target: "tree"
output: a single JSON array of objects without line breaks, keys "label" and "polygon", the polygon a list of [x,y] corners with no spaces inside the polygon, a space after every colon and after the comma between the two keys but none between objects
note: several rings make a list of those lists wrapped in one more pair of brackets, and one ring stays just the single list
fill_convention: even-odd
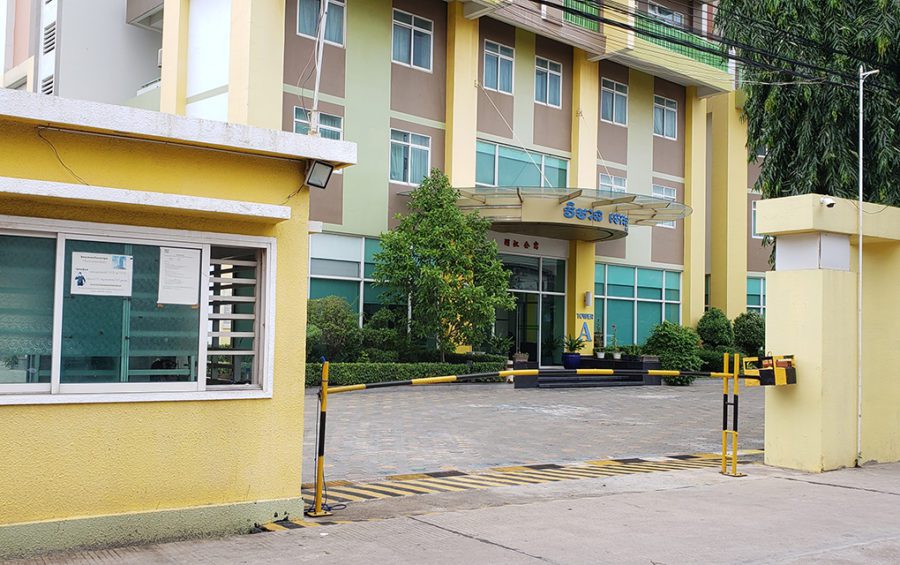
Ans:
[{"label": "tree", "polygon": [[359,351],[361,339],[357,316],[352,309],[349,303],[343,298],[335,296],[327,296],[322,298],[310,300],[308,304],[307,345],[307,358],[311,361],[318,361],[319,356],[325,356],[330,362],[344,362],[355,361]]},{"label": "tree", "polygon": [[[726,40],[753,49],[735,49],[738,57],[815,76],[815,80],[804,80],[786,72],[768,70],[748,65],[740,72],[747,98],[743,108],[748,125],[748,148],[765,147],[766,154],[756,186],[767,198],[812,193],[855,198],[858,191],[858,82],[852,78],[858,76],[860,64],[882,71],[867,80],[865,97],[864,194],[868,201],[900,206],[900,86],[900,4],[895,0],[720,0],[715,23]],[[776,59],[775,55],[832,71],[823,72]]]},{"label": "tree", "polygon": [[389,297],[411,305],[410,332],[414,338],[425,339],[433,337],[442,355],[460,345],[481,343],[490,333],[497,309],[512,309],[516,304],[508,292],[509,273],[498,258],[496,244],[485,236],[491,222],[473,213],[465,213],[455,205],[458,194],[444,174],[436,169],[410,195],[409,214],[399,217],[400,223],[395,230],[382,234],[381,251],[375,255],[374,279],[376,284],[384,286]]},{"label": "tree", "polygon": [[733,324],[734,330],[734,339],[735,345],[741,349],[747,356],[754,356],[758,355],[765,345],[765,320],[756,312],[751,311],[743,313],[736,317]]},{"label": "tree", "polygon": [[732,346],[734,342],[734,337],[732,325],[725,314],[718,308],[712,307],[705,312],[698,322],[696,330],[702,342],[704,347],[711,349],[726,346],[724,347]]}]

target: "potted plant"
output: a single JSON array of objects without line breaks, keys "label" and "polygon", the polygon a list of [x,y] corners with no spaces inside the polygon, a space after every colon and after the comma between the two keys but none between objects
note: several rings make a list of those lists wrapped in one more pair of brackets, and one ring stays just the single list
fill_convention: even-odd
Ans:
[{"label": "potted plant", "polygon": [[604,338],[604,334],[600,325],[599,324],[595,326],[594,341],[594,354],[597,359],[605,359]]},{"label": "potted plant", "polygon": [[606,349],[606,351],[612,353],[613,359],[617,360],[621,359],[622,353],[617,341],[617,332],[616,325],[612,323],[612,334],[610,344]]},{"label": "potted plant", "polygon": [[564,352],[562,358],[564,368],[569,369],[577,369],[580,365],[581,358],[580,349],[584,346],[585,342],[584,338],[567,335],[564,340]]}]

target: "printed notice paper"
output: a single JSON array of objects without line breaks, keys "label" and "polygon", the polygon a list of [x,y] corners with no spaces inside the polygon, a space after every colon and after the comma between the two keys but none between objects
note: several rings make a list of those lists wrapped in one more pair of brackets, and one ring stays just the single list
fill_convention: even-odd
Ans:
[{"label": "printed notice paper", "polygon": [[70,287],[70,294],[75,295],[89,295],[130,297],[132,293],[133,265],[133,256],[82,252],[73,252]]},{"label": "printed notice paper", "polygon": [[198,305],[198,295],[200,283],[200,268],[201,252],[197,249],[189,249],[160,247],[160,263],[158,296],[157,303],[162,304]]}]

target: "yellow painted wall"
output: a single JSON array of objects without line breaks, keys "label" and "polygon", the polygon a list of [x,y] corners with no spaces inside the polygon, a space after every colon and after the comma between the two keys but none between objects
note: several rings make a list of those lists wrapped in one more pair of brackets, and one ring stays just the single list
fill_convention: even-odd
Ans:
[{"label": "yellow painted wall", "polygon": [[282,90],[284,67],[284,44],[285,2],[254,2],[250,0],[232,0],[229,60],[228,109],[228,122],[280,130],[282,118]]},{"label": "yellow painted wall", "polygon": [[164,0],[162,49],[163,54],[160,89],[160,111],[173,114],[185,115],[187,83],[187,64],[189,0]]},{"label": "yellow painted wall", "polygon": [[597,169],[599,109],[599,78],[598,63],[587,59],[587,52],[576,48],[573,51],[573,60],[572,149],[571,178],[569,185],[573,187],[597,189],[598,181]]},{"label": "yellow painted wall", "polygon": [[708,100],[708,107],[712,115],[712,172],[711,225],[710,306],[723,310],[730,319],[746,311],[746,278],[748,226],[747,221],[747,192],[748,176],[746,138],[746,124],[741,121],[735,92],[714,96]]},{"label": "yellow painted wall", "polygon": [[[0,214],[7,214],[277,237],[277,275],[274,377],[273,399],[20,406],[1,406],[2,432],[0,436],[0,491],[0,534],[6,524],[251,501],[282,500],[295,511],[299,508],[303,427],[304,347],[306,306],[308,241],[307,232],[308,193],[305,189],[286,202],[292,207],[293,219],[274,226],[184,215],[108,209],[94,205],[61,206],[35,200],[0,200]],[[47,131],[43,135],[56,147],[62,161],[92,185],[281,204],[303,183],[298,163],[151,143]],[[40,139],[32,125],[0,121],[0,170],[6,176],[78,183],[62,166],[49,145]]]},{"label": "yellow painted wall", "polygon": [[704,311],[706,262],[706,178],[707,136],[706,120],[707,116],[706,100],[698,98],[696,87],[688,87],[686,91],[685,142],[685,164],[684,203],[692,209],[692,213],[684,220],[684,274],[682,280],[682,324],[695,326]]},{"label": "yellow painted wall", "polygon": [[[590,293],[593,297],[595,280],[595,243],[590,241],[576,241],[569,241],[569,257],[567,263],[566,316],[567,334],[576,337],[582,337],[587,342],[581,349],[581,354],[590,354],[593,348],[594,320],[594,305],[587,306],[584,299],[585,293]],[[583,318],[578,318],[578,314],[589,315],[591,319]]]},{"label": "yellow painted wall", "polygon": [[445,166],[451,185],[455,187],[471,187],[475,185],[476,167],[477,96],[479,33],[478,19],[470,20],[464,17],[464,4],[460,2],[449,2],[448,7],[446,140]]}]

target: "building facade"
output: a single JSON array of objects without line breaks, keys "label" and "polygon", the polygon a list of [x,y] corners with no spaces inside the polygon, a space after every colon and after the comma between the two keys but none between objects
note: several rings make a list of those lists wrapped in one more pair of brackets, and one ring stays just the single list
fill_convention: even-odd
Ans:
[{"label": "building facade", "polygon": [[[551,342],[562,335],[602,336],[602,342],[643,343],[653,325],[665,319],[693,325],[708,306],[719,307],[732,317],[747,309],[765,314],[765,282],[769,251],[754,230],[757,164],[748,164],[745,127],[740,120],[741,97],[730,62],[709,52],[715,4],[694,0],[624,0],[599,8],[593,3],[568,0],[543,4],[529,0],[328,0],[320,87],[321,137],[358,142],[360,165],[333,177],[328,189],[310,194],[310,219],[322,228],[311,240],[310,297],[342,295],[359,311],[360,321],[383,304],[370,276],[380,234],[396,225],[395,214],[405,212],[406,194],[434,167],[443,170],[463,193],[516,187],[631,195],[685,204],[687,217],[643,226],[633,220],[626,234],[573,234],[540,228],[534,219],[497,223],[493,236],[513,276],[509,288],[519,299],[516,311],[498,313],[496,331],[514,337],[517,348],[546,363],[556,362]],[[123,103],[209,119],[242,122],[257,115],[267,126],[307,134],[315,81],[314,61],[320,0],[289,0],[269,10],[237,0],[130,0],[110,26],[161,37],[159,81]],[[67,12],[76,0],[53,0],[49,3],[15,0],[16,13],[7,18],[19,45],[19,4],[41,10],[59,1],[59,69],[65,70]],[[238,17],[254,18],[249,36],[235,26]],[[66,97],[66,74],[60,71],[57,92]],[[478,199],[460,203],[488,210]],[[13,49],[15,63],[27,51]],[[157,43],[148,42],[143,61]],[[36,71],[36,89],[44,73]]]}]

